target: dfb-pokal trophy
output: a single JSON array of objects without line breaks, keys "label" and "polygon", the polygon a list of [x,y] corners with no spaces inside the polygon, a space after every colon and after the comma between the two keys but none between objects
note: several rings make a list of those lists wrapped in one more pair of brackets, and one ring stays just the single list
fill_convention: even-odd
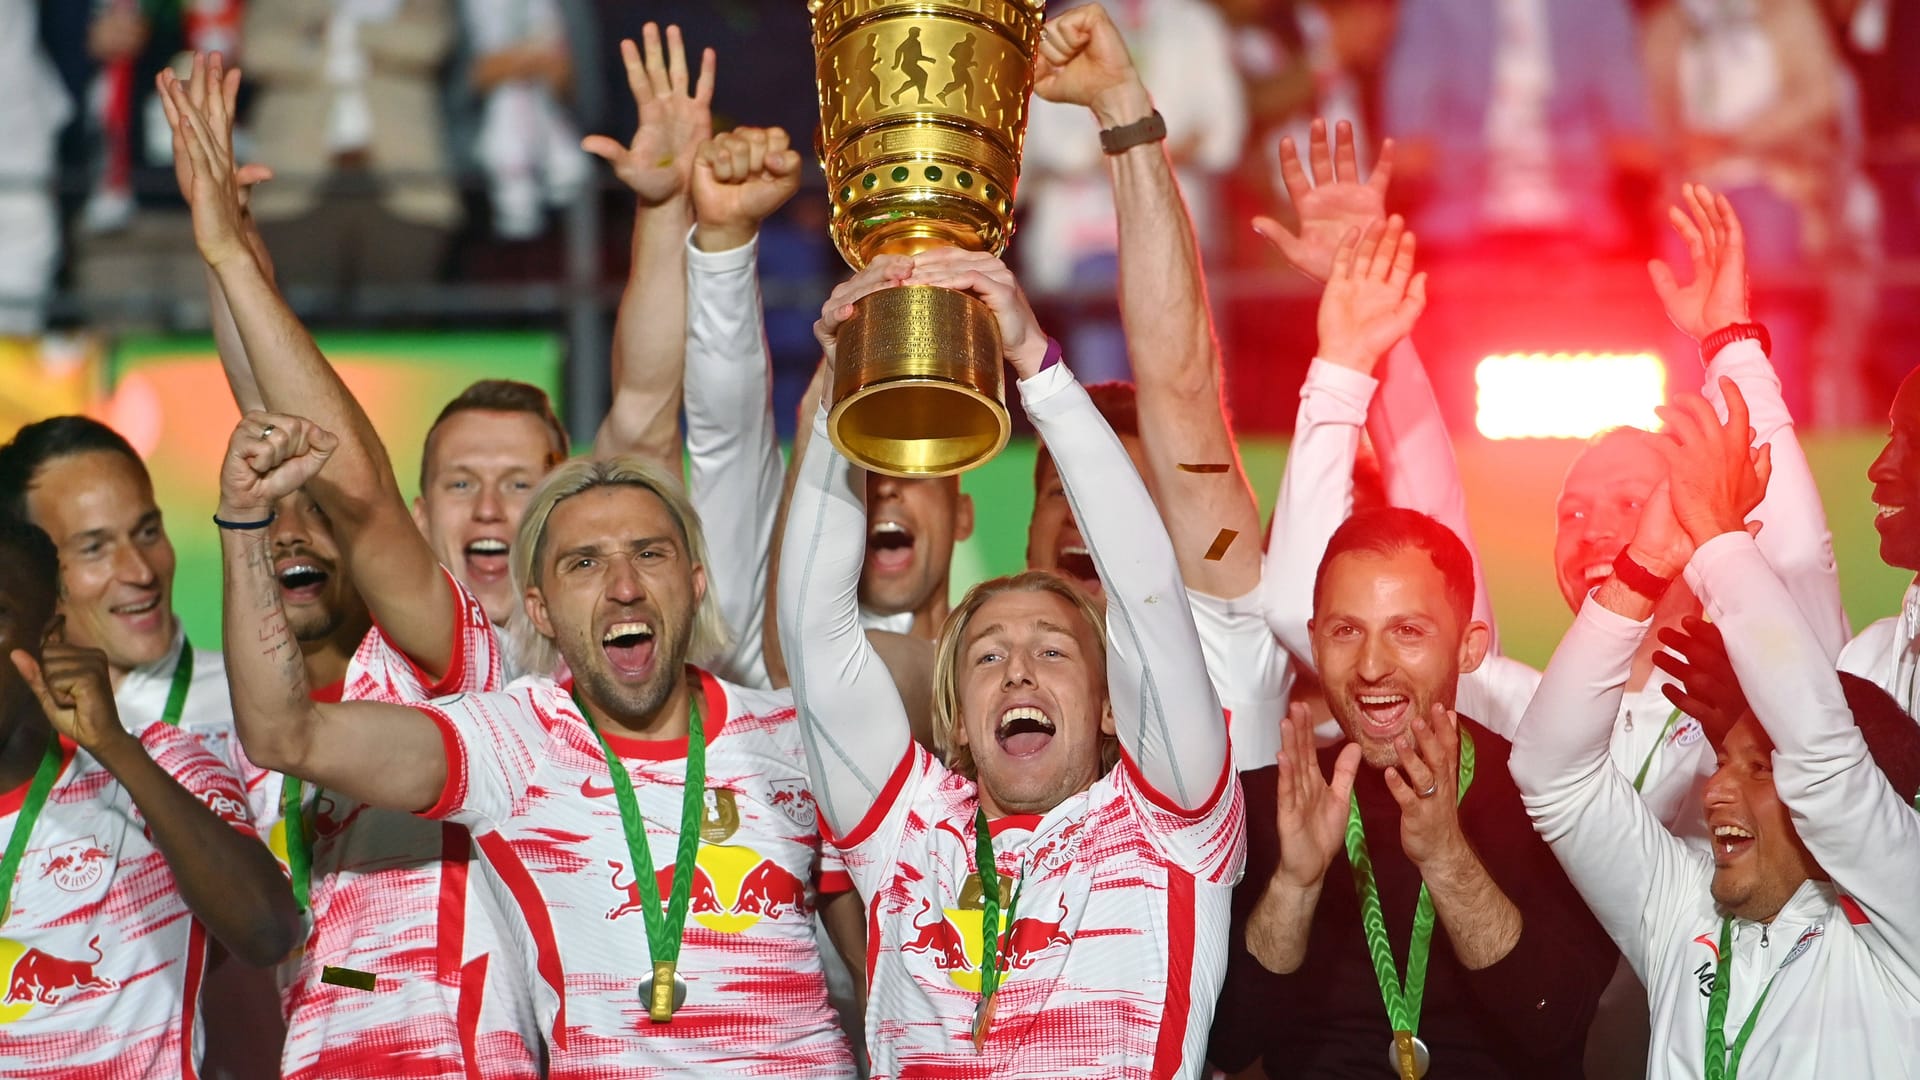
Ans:
[{"label": "dfb-pokal trophy", "polygon": [[[913,254],[943,245],[1001,254],[1012,231],[1013,205],[1045,0],[809,0],[821,117],[817,146],[829,186],[832,237],[840,254],[857,269],[883,254]],[[838,332],[829,424],[832,442],[850,461],[869,470],[904,477],[952,475],[987,462],[1005,445],[1009,434],[998,327],[986,303],[966,293],[930,286],[901,286],[864,297]]]}]

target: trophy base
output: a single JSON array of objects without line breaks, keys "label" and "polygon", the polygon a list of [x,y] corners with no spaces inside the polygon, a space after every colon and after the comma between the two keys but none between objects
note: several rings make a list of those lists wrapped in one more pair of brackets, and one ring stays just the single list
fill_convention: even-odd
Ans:
[{"label": "trophy base", "polygon": [[874,293],[854,303],[854,314],[837,332],[833,401],[827,426],[834,446],[854,464],[874,472],[905,478],[949,476],[985,464],[1005,446],[1012,428],[1004,400],[1001,344],[996,321],[986,303],[968,294],[931,286],[901,286]]}]

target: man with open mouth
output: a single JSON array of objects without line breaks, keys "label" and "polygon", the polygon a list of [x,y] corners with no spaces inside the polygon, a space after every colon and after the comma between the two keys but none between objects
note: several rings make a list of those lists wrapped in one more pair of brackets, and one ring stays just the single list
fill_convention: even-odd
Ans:
[{"label": "man with open mouth", "polygon": [[[1053,448],[1074,510],[1107,577],[1106,613],[1059,575],[1033,571],[976,585],[948,619],[935,650],[934,753],[913,741],[901,689],[859,627],[855,611],[867,540],[866,485],[829,441],[822,406],[796,480],[781,556],[778,615],[820,806],[869,911],[870,980],[867,1041],[874,1077],[930,1075],[1193,1077],[1205,1075],[1205,1037],[1224,970],[1227,909],[1243,856],[1240,793],[1228,756],[1226,722],[1213,693],[1167,529],[1121,444],[1043,334],[1011,273],[994,256],[948,248],[917,254],[904,283],[967,289],[992,309],[1029,418]],[[1069,41],[1085,47],[1090,7],[1051,23],[1043,45],[1050,63],[1065,63]],[[823,310],[823,341],[847,313],[839,292]],[[841,289],[855,291],[888,271],[871,267]]]},{"label": "man with open mouth", "polygon": [[[1593,589],[1557,650],[1516,737],[1512,768],[1537,827],[1648,989],[1652,1035],[1648,1075],[1687,1078],[1757,1076],[1912,1076],[1914,1019],[1920,1006],[1920,818],[1913,801],[1920,784],[1920,734],[1892,700],[1872,687],[1842,686],[1825,645],[1746,525],[1768,482],[1766,463],[1737,410],[1724,423],[1697,397],[1670,411],[1661,451],[1670,472],[1641,516],[1619,571]],[[1674,698],[1704,722],[1717,762],[1702,803],[1711,849],[1670,833],[1605,758],[1618,700],[1659,614],[1661,595],[1683,575],[1713,621],[1661,639],[1684,650],[1682,661],[1663,654],[1660,665],[1682,679]]]},{"label": "man with open mouth", "polygon": [[[175,158],[215,300],[221,361],[242,416],[223,463],[217,525],[226,562],[227,656],[261,647],[260,614],[270,609],[289,648],[275,658],[319,699],[416,701],[499,686],[502,667],[494,632],[480,603],[440,561],[408,511],[384,447],[365,413],[278,292],[249,215],[231,144],[232,113],[240,77],[216,55],[195,57],[190,81],[162,72],[158,84],[175,139]],[[517,954],[499,946],[510,914],[481,869],[472,873],[471,839],[462,828],[361,806],[337,790],[271,769],[271,742],[260,743],[261,718],[235,710],[254,822],[285,867],[308,921],[304,945],[282,974],[280,1000],[288,1028],[279,1067],[288,1078],[389,1076],[399,1057],[419,1076],[462,1076],[469,1057],[489,1073],[511,1078],[538,1075],[537,1042],[529,996],[511,970]],[[323,475],[314,467],[294,482],[265,483],[254,465],[280,455],[331,463]],[[294,413],[319,418],[347,436],[322,447],[305,447],[311,424]]]},{"label": "man with open mouth", "polygon": [[[1887,565],[1920,573],[1920,513],[1912,512],[1920,509],[1920,372],[1909,374],[1898,388],[1891,409],[1888,442],[1867,471],[1876,510],[1874,526],[1880,538],[1880,556]],[[1872,680],[1895,698],[1910,716],[1920,717],[1920,579],[1919,575],[1902,600],[1900,613],[1880,620],[1865,628],[1840,654],[1838,668]]]}]

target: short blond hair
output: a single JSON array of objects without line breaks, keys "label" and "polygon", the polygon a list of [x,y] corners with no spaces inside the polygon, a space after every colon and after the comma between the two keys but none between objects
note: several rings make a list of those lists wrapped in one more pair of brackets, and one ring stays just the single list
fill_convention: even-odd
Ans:
[{"label": "short blond hair", "polygon": [[[1048,592],[1063,598],[1084,618],[1094,634],[1097,660],[1104,674],[1108,639],[1104,617],[1086,593],[1050,571],[1031,570],[990,580],[975,585],[946,619],[935,647],[934,697],[931,733],[935,749],[949,769],[971,779],[977,779],[976,768],[970,748],[955,738],[962,714],[958,682],[961,652],[969,626],[982,605],[997,596],[1017,592]],[[1118,742],[1110,736],[1102,741],[1102,771],[1109,770],[1118,761]]]},{"label": "short blond hair", "polygon": [[[550,518],[560,502],[598,488],[613,486],[635,487],[652,493],[665,505],[682,538],[691,565],[705,568],[709,557],[699,516],[678,482],[636,456],[618,455],[604,458],[571,460],[550,472],[535,491],[520,524],[512,550],[511,573],[514,589],[524,600],[508,620],[509,639],[521,672],[545,675],[558,671],[560,656],[552,639],[538,632],[525,610],[524,595],[534,584]],[[730,645],[731,635],[720,612],[711,580],[695,612],[688,652],[689,663],[706,664],[720,657]]]}]

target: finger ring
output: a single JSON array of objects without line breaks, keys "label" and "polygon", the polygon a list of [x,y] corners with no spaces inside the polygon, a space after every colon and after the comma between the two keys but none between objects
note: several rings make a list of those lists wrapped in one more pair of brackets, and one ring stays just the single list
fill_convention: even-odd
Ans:
[{"label": "finger ring", "polygon": [[274,425],[264,425],[260,432],[260,437],[264,438],[271,435],[276,429]]},{"label": "finger ring", "polygon": [[1417,793],[1419,797],[1423,799],[1433,797],[1437,792],[1437,781],[1426,789]]}]

